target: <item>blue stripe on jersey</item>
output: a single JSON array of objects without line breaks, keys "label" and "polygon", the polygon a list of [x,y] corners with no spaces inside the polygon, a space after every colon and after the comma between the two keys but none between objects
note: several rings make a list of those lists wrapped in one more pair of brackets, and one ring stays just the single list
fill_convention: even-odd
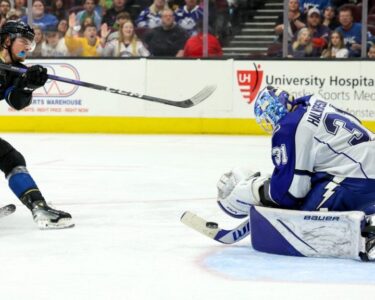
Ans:
[{"label": "blue stripe on jersey", "polygon": [[368,179],[369,178],[365,172],[362,166],[362,163],[357,161],[351,157],[347,154],[345,153],[339,152],[332,148],[330,144],[325,142],[321,140],[316,137],[314,137],[315,140],[322,144],[324,144],[333,152],[338,155],[342,155],[346,157],[350,160],[356,164],[358,164],[362,172],[366,179]]},{"label": "blue stripe on jersey", "polygon": [[296,148],[295,141],[296,132],[298,125],[306,111],[305,107],[301,106],[293,112],[289,113],[281,119],[279,124],[280,126],[279,130],[275,131],[272,138],[272,159],[275,167],[271,178],[270,189],[271,198],[281,206],[279,207],[288,208],[297,208],[301,200],[294,197],[289,193],[289,189],[292,183],[295,172],[295,159],[296,155],[295,152]]}]

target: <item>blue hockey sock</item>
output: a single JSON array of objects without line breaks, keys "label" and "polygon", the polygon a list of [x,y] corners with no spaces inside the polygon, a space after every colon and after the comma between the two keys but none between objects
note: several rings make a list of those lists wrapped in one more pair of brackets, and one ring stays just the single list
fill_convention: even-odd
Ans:
[{"label": "blue hockey sock", "polygon": [[21,166],[23,167],[18,167],[14,168],[8,176],[8,183],[10,188],[17,197],[20,198],[28,191],[33,190],[38,190],[38,188],[36,184],[26,168],[26,167]]}]

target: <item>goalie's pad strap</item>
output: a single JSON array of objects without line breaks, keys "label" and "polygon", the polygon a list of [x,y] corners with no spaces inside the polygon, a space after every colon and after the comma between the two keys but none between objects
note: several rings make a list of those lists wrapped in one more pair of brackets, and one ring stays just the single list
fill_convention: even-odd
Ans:
[{"label": "goalie's pad strap", "polygon": [[339,212],[321,212],[299,211],[253,206],[250,211],[250,216],[252,232],[251,239],[253,248],[258,251],[270,253],[295,256],[318,257],[326,257],[349,258],[359,259],[359,253],[365,252],[365,238],[361,236],[361,230],[363,229],[365,221],[365,214],[359,211]]}]

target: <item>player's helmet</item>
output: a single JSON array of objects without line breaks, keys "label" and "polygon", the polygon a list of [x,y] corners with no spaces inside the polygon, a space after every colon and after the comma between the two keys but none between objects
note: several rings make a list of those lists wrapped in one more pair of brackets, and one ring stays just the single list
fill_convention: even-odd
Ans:
[{"label": "player's helmet", "polygon": [[283,90],[275,88],[271,86],[266,86],[259,94],[255,102],[254,109],[256,120],[267,132],[272,132],[275,128],[279,122],[288,112],[292,111],[297,103],[294,101],[294,97],[289,95],[289,93]]},{"label": "player's helmet", "polygon": [[17,38],[24,38],[28,40],[32,43],[34,43],[34,38],[35,34],[33,29],[27,24],[21,21],[13,20],[9,20],[4,24],[0,30],[0,39],[1,45],[5,40],[6,36],[10,37],[11,41],[13,41]]}]

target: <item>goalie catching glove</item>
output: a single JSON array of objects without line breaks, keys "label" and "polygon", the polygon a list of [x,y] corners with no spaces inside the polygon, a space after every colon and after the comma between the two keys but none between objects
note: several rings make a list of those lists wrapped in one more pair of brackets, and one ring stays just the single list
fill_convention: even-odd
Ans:
[{"label": "goalie catching glove", "polygon": [[264,183],[269,180],[269,176],[261,176],[260,172],[254,172],[248,169],[238,168],[234,168],[234,169],[222,175],[218,183],[217,182],[218,196],[217,201],[219,206],[229,215],[236,218],[243,218],[249,215],[250,208],[252,205],[259,206],[263,206],[261,200],[263,197],[261,194],[263,190]]}]

